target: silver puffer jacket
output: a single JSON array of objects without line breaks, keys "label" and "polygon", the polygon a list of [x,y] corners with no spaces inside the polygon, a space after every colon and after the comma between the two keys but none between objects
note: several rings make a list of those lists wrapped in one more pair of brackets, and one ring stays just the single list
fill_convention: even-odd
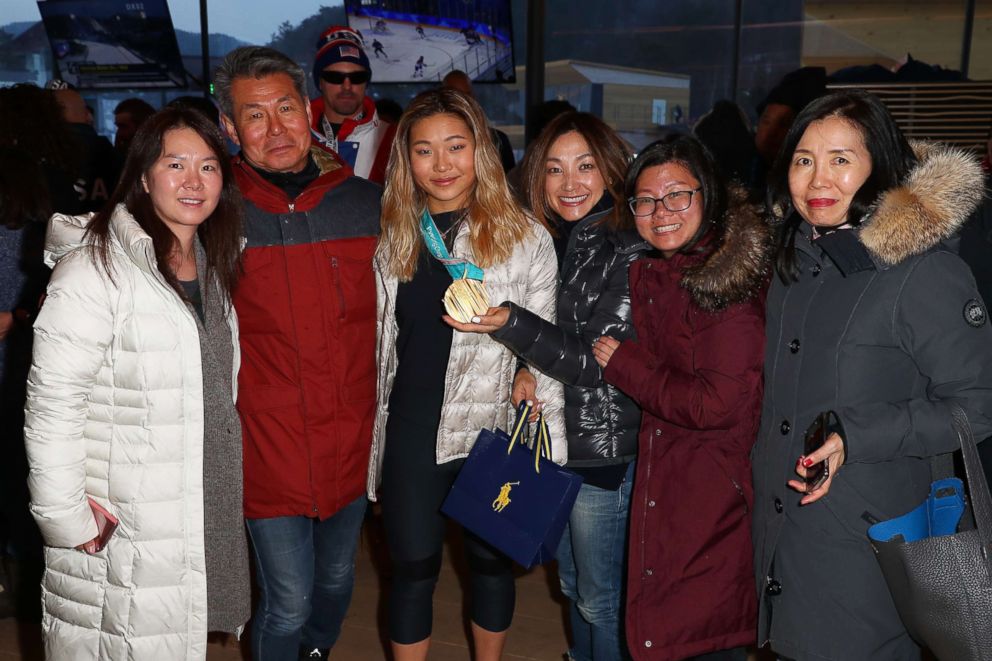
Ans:
[{"label": "silver puffer jacket", "polygon": [[[510,350],[487,335],[454,331],[445,380],[444,402],[437,437],[436,460],[439,464],[467,457],[481,428],[509,428],[514,416],[510,394],[517,359]],[[554,320],[557,300],[557,260],[551,236],[542,226],[532,222],[530,235],[516,247],[508,260],[485,269],[485,283],[491,302],[512,301],[548,320]],[[395,309],[398,280],[388,274],[378,254],[375,263],[377,295],[377,403],[367,485],[368,497],[374,501],[380,480],[389,400],[397,365],[396,343],[398,331]],[[551,433],[553,460],[562,465],[568,460],[563,417],[563,391],[561,383],[541,373],[536,373],[538,397],[545,402],[545,415]],[[468,222],[462,224],[455,239],[452,253],[454,257],[473,261]]]}]

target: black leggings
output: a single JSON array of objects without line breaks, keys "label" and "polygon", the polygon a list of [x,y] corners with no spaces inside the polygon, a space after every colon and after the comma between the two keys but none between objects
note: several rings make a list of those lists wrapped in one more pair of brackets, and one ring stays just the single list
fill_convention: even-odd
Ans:
[{"label": "black leggings", "polygon": [[[432,597],[440,570],[446,518],[438,511],[462,463],[458,461],[437,465],[435,461],[436,430],[424,427],[391,414],[387,423],[382,486],[382,512],[393,572],[393,582],[389,602],[389,631],[391,641],[402,644],[411,644],[429,638],[432,628]],[[515,588],[511,560],[469,531],[464,531],[464,545],[471,577],[471,620],[486,631],[499,632],[508,629],[512,620],[515,598]]]}]

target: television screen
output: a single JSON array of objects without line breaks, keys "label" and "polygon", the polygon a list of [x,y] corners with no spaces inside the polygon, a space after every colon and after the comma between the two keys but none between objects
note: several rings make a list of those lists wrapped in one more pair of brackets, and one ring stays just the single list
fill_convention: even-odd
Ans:
[{"label": "television screen", "polygon": [[510,0],[344,0],[349,26],[360,33],[371,64],[373,81],[391,83],[422,82],[436,84],[451,70],[463,70],[475,82],[515,82]]},{"label": "television screen", "polygon": [[83,89],[185,87],[186,79],[169,11],[166,0],[38,0],[38,5],[60,77],[75,87]]}]

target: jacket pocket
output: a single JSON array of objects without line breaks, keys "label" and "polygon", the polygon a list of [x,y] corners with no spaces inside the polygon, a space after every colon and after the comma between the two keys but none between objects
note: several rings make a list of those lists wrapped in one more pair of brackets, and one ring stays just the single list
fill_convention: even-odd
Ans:
[{"label": "jacket pocket", "polygon": [[43,580],[44,596],[44,606],[46,613],[58,619],[91,630],[100,631],[102,626],[104,603],[108,571],[107,549],[93,556],[74,549],[45,547],[44,552],[46,569]]},{"label": "jacket pocket", "polygon": [[261,270],[267,267],[272,261],[272,250],[275,248],[256,248],[245,250],[243,254],[243,267],[245,274],[253,273]]},{"label": "jacket pocket", "polygon": [[332,275],[332,281],[334,284],[338,302],[338,308],[339,312],[338,319],[345,319],[347,312],[347,302],[342,285],[341,268],[339,258],[331,255],[330,259]]},{"label": "jacket pocket", "polygon": [[860,541],[868,545],[867,530],[870,526],[879,521],[896,517],[902,513],[893,513],[882,509],[865,497],[846,476],[843,468],[834,475],[829,493],[820,500],[824,505],[843,527]]},{"label": "jacket pocket", "polygon": [[739,477],[735,476],[735,472],[728,469],[722,456],[711,450],[705,443],[699,445],[700,450],[715,466],[717,470],[716,475],[717,479],[721,480],[731,488],[739,501],[742,515],[749,517],[753,500],[753,489],[750,482]]},{"label": "jacket pocket", "polygon": [[366,238],[327,241],[323,243],[323,254],[329,270],[330,295],[336,303],[336,317],[338,321],[374,319],[376,304],[375,284],[372,266],[372,259],[375,249],[375,239],[371,237]]}]

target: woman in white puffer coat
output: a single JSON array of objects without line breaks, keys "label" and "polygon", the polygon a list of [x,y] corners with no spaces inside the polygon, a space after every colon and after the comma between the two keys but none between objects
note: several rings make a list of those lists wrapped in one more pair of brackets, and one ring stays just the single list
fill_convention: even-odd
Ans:
[{"label": "woman in white puffer coat", "polygon": [[[195,110],[167,109],[147,120],[133,140],[120,183],[105,210],[94,216],[53,216],[46,241],[46,261],[55,267],[46,298],[35,325],[34,357],[28,384],[25,436],[30,468],[31,509],[44,538],[46,570],[43,580],[43,631],[47,659],[181,660],[205,658],[207,630],[239,632],[249,615],[247,548],[241,504],[241,437],[234,399],[238,363],[237,326],[229,296],[240,267],[241,206],[218,129]],[[93,503],[120,521],[102,549]]]}]

